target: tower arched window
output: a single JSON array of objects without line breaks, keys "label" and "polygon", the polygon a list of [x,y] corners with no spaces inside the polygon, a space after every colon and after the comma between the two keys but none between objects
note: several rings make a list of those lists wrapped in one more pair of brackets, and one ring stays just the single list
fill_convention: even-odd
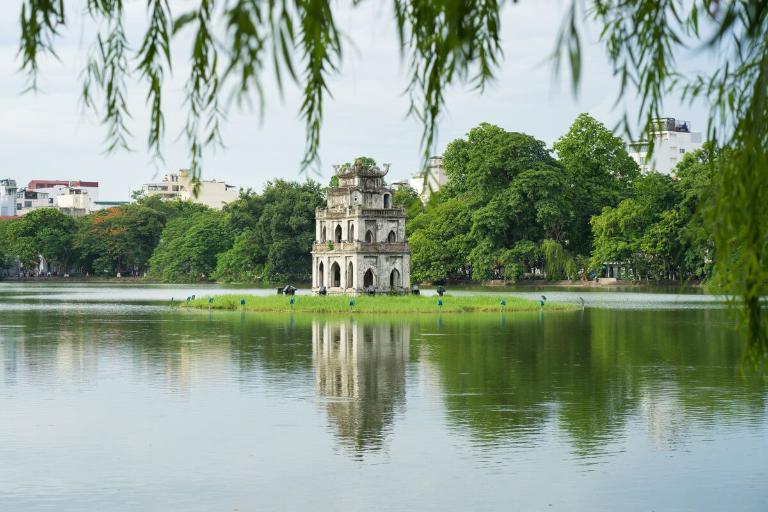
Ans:
[{"label": "tower arched window", "polygon": [[371,230],[366,231],[365,240],[367,243],[371,243],[374,242],[374,238],[373,234]]},{"label": "tower arched window", "polygon": [[396,289],[401,287],[401,277],[400,273],[397,269],[393,269],[391,272],[390,277],[390,288],[392,289]]},{"label": "tower arched window", "polygon": [[384,200],[384,208],[391,208],[391,198],[390,194],[384,194],[383,198]]},{"label": "tower arched window", "polygon": [[373,286],[375,286],[374,274],[372,270],[373,269],[369,269],[365,272],[364,277],[364,287],[367,288]]},{"label": "tower arched window", "polygon": [[341,225],[337,225],[335,229],[335,242],[339,243],[342,242],[342,229]]},{"label": "tower arched window", "polygon": [[394,230],[389,232],[387,239],[388,242],[392,243],[397,241],[397,237],[395,231],[394,233]]}]

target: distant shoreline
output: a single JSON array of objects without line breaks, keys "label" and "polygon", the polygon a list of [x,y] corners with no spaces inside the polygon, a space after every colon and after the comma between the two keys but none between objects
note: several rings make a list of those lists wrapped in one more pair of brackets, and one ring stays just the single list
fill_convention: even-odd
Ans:
[{"label": "distant shoreline", "polygon": [[[658,289],[669,288],[702,289],[706,284],[699,281],[646,281],[608,280],[604,278],[597,281],[567,280],[556,281],[540,280],[521,280],[516,282],[497,280],[477,282],[447,282],[443,286],[459,289],[538,288],[619,288],[624,287]],[[49,277],[30,277],[26,278],[10,277],[0,277],[0,282],[44,283],[73,283],[77,284],[94,283],[127,284],[188,285],[212,285],[254,287],[267,289],[290,284],[302,289],[309,288],[309,283],[294,282],[281,284],[273,283],[228,282],[214,281],[180,281],[168,282],[142,277],[70,277],[53,276]],[[420,286],[424,288],[435,288],[438,284],[426,283]]]}]

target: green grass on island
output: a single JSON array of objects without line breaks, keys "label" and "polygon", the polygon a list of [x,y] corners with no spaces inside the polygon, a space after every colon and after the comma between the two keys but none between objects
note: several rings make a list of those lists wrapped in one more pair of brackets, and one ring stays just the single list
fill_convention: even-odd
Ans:
[{"label": "green grass on island", "polygon": [[[181,302],[179,306],[202,309],[239,310],[261,312],[290,312],[339,313],[357,312],[364,313],[435,313],[439,312],[452,313],[514,311],[540,311],[542,307],[539,301],[509,296],[505,297],[496,295],[445,295],[442,299],[442,305],[438,305],[438,296],[391,296],[387,295],[373,296],[360,296],[334,295],[330,296],[298,295],[294,296],[296,302],[291,306],[289,296],[278,295],[262,296],[232,294],[226,295],[200,297],[188,302]],[[576,304],[546,303],[543,308],[547,310],[571,310],[579,308]],[[353,299],[355,304],[349,305]],[[240,304],[244,299],[245,305]],[[502,299],[506,304],[501,304]]]}]

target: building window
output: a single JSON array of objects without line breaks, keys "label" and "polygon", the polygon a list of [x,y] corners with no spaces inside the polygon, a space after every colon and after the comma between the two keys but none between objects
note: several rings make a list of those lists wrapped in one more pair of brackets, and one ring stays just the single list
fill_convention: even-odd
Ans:
[{"label": "building window", "polygon": [[384,208],[391,208],[391,198],[389,194],[385,194],[384,197]]},{"label": "building window", "polygon": [[342,227],[338,224],[335,230],[335,242],[340,243],[342,242]]},{"label": "building window", "polygon": [[679,151],[680,154],[683,154],[687,151],[683,148],[680,148]]},{"label": "building window", "polygon": [[374,242],[374,239],[373,234],[369,229],[366,233],[365,237],[365,241],[368,243],[370,243]]},{"label": "building window", "polygon": [[397,241],[397,237],[394,231],[390,231],[388,235],[387,240],[388,242],[392,243]]}]

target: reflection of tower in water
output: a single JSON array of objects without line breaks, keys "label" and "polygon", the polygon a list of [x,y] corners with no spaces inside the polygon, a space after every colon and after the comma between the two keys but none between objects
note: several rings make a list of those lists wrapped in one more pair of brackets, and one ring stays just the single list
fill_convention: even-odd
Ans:
[{"label": "reflection of tower in water", "polygon": [[367,324],[354,321],[322,321],[314,320],[312,331],[316,389],[319,396],[325,399],[325,407],[331,423],[335,426],[340,442],[356,451],[361,452],[380,449],[384,438],[391,428],[395,415],[401,411],[405,403],[405,374],[408,357],[410,326],[400,324]]}]

